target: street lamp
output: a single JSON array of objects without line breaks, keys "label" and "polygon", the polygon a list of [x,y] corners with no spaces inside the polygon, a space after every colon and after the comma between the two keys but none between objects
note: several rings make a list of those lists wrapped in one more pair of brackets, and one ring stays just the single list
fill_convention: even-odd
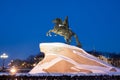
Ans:
[{"label": "street lamp", "polygon": [[3,59],[3,63],[2,67],[3,71],[5,67],[4,68],[5,60],[6,59],[8,58],[8,55],[4,53],[0,56],[1,59]]}]

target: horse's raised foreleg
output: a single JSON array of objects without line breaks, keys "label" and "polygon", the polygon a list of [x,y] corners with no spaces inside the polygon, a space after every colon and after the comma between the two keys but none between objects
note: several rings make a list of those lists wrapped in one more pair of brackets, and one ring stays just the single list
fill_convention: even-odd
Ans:
[{"label": "horse's raised foreleg", "polygon": [[76,40],[77,46],[81,48],[82,46],[80,42],[79,41],[78,37],[74,32],[73,36],[74,36]]},{"label": "horse's raised foreleg", "polygon": [[49,30],[46,34],[46,36],[53,36],[51,34],[52,30]]}]

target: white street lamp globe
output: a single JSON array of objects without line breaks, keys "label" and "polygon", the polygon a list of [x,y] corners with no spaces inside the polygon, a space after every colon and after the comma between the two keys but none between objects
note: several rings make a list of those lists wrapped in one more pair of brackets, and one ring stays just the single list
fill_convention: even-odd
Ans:
[{"label": "white street lamp globe", "polygon": [[8,55],[5,53],[3,53],[0,57],[0,58],[4,59],[8,58]]}]

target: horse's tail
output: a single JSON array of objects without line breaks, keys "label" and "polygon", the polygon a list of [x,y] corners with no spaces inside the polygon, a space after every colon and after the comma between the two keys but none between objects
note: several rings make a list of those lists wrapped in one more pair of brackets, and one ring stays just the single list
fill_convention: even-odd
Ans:
[{"label": "horse's tail", "polygon": [[77,46],[81,48],[82,46],[80,42],[79,41],[78,37],[74,32],[73,35],[74,36],[76,40]]}]

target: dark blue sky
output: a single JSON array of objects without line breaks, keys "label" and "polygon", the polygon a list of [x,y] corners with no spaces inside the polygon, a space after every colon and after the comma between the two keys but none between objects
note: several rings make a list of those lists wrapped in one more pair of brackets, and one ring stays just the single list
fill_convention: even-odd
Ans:
[{"label": "dark blue sky", "polygon": [[[9,55],[9,59],[13,59],[17,58],[24,59],[28,57],[29,55],[34,54],[34,55],[39,53],[39,43],[44,42],[64,42],[64,38],[59,36],[55,37],[46,37],[46,33],[49,29],[53,28],[54,24],[51,21],[57,17],[63,18],[64,20],[65,16],[69,16],[69,21],[70,27],[78,36],[83,46],[83,49],[87,50],[91,50],[94,48],[99,51],[110,52],[120,52],[120,1],[118,0],[58,0],[8,0],[0,0],[0,54],[4,53],[4,52]],[[72,44],[74,45],[74,40]]]}]

